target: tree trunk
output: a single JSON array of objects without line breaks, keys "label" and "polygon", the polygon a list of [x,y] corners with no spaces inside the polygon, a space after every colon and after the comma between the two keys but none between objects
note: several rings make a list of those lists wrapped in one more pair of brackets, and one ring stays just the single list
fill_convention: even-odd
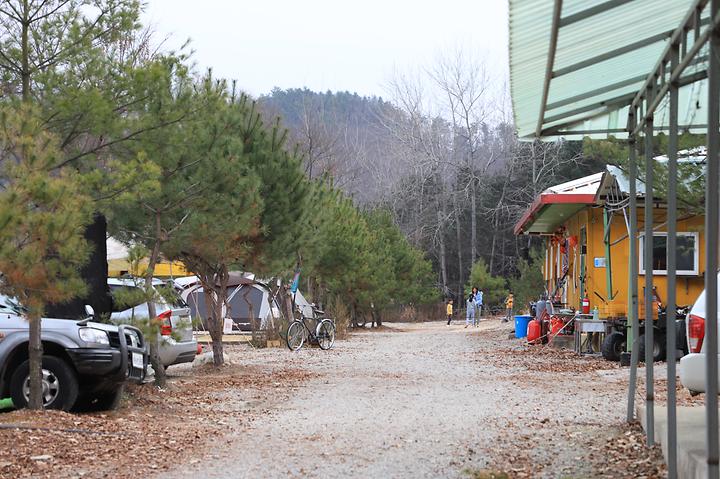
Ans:
[{"label": "tree trunk", "polygon": [[372,313],[373,315],[373,319],[376,326],[378,328],[382,326],[382,321],[381,314],[379,310],[373,309]]},{"label": "tree trunk", "polygon": [[29,39],[30,17],[30,7],[27,0],[22,1],[21,40],[21,77],[22,89],[21,94],[23,103],[30,103],[30,80],[31,74],[29,56]]},{"label": "tree trunk", "polygon": [[206,304],[210,306],[210,313],[208,327],[212,342],[213,358],[213,364],[217,367],[224,365],[224,356],[222,340],[223,332],[223,323],[222,304],[217,289],[213,284],[212,288],[209,283],[203,285],[206,300]]},{"label": "tree trunk", "polygon": [[30,305],[28,314],[29,328],[29,362],[30,384],[30,392],[28,408],[32,410],[41,410],[43,407],[42,390],[42,362],[43,348],[41,338],[41,316],[38,308]]},{"label": "tree trunk", "polygon": [[492,240],[490,261],[488,270],[491,276],[494,274],[495,258],[496,247],[497,239],[497,231],[499,224],[500,212],[498,212],[495,217],[493,224]]},{"label": "tree trunk", "polygon": [[491,248],[489,265],[488,272],[493,276],[493,272],[495,260],[495,254],[497,238],[497,227],[494,223],[494,228],[492,234]]},{"label": "tree trunk", "polygon": [[160,360],[159,353],[160,329],[161,325],[156,321],[157,315],[154,298],[154,292],[152,282],[154,275],[154,270],[159,258],[162,234],[161,219],[160,213],[155,213],[155,241],[149,259],[145,277],[145,289],[149,299],[147,304],[148,308],[148,321],[152,322],[156,322],[155,327],[151,327],[148,341],[150,348],[149,358],[154,371],[154,383],[157,387],[164,388],[166,385],[166,373],[165,368]]},{"label": "tree trunk", "polygon": [[[39,410],[43,409],[42,388],[42,359],[43,351],[41,337],[41,310],[33,305],[25,305],[30,308],[27,316],[29,323],[29,342],[28,346],[29,360],[30,392],[28,406],[30,410]],[[21,55],[22,99],[23,103],[30,103],[30,76],[29,53],[29,6],[27,0],[23,0],[22,5]],[[27,156],[27,149],[23,146],[23,157]]]},{"label": "tree trunk", "polygon": [[459,207],[456,195],[454,195],[453,198],[455,213],[455,219],[457,242],[458,270],[458,297],[463,296],[463,285],[464,283],[463,278],[462,241],[461,220],[461,216]]},{"label": "tree trunk", "polygon": [[448,281],[446,259],[445,230],[444,232],[444,217],[442,209],[438,210],[437,216],[438,222],[438,233],[440,250],[439,255],[441,278],[443,294],[447,294],[448,290]]},{"label": "tree trunk", "polygon": [[229,274],[226,266],[221,269],[221,270],[215,279],[219,285],[217,292],[217,300],[216,309],[218,317],[218,321],[219,341],[214,341],[213,350],[215,352],[217,343],[219,355],[216,357],[214,352],[214,363],[216,366],[220,366],[224,364],[224,352],[222,344],[222,337],[224,326],[225,313],[223,313],[223,309],[227,296],[227,286],[229,279]]},{"label": "tree trunk", "polygon": [[494,274],[495,256],[497,241],[497,231],[500,224],[500,220],[503,210],[504,199],[508,185],[509,180],[512,174],[512,169],[506,176],[504,180],[500,198],[497,206],[495,210],[495,216],[493,222],[491,254],[489,266],[489,272],[492,276]]},{"label": "tree trunk", "polygon": [[477,259],[477,216],[476,193],[476,186],[474,177],[472,177],[470,185],[471,205],[471,264],[474,264]]},{"label": "tree trunk", "polygon": [[281,285],[281,298],[283,310],[288,322],[288,328],[294,319],[293,303],[290,292],[289,285]]}]

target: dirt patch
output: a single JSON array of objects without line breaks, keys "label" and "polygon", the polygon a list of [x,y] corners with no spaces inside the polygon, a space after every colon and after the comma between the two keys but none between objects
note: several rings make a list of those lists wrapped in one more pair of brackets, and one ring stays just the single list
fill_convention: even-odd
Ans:
[{"label": "dirt patch", "polygon": [[34,412],[16,411],[0,415],[0,478],[124,477],[143,477],[169,468],[191,457],[199,455],[210,445],[217,446],[216,439],[229,432],[241,430],[251,422],[250,412],[266,409],[311,376],[310,372],[282,366],[228,365],[218,370],[210,365],[203,365],[170,377],[167,389],[160,390],[150,385],[128,387],[121,407],[116,411],[104,413],[73,414],[57,411]]}]

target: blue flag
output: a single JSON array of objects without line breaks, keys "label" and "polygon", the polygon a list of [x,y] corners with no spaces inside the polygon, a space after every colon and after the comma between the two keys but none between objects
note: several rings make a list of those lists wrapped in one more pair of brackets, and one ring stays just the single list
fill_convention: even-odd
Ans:
[{"label": "blue flag", "polygon": [[294,275],[291,286],[290,290],[294,295],[296,293],[299,287],[300,271],[300,269],[297,269]]}]

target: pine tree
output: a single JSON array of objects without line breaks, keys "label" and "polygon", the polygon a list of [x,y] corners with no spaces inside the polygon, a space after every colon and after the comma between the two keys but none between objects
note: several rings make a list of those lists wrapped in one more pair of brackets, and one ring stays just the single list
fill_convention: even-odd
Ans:
[{"label": "pine tree", "polygon": [[244,264],[253,253],[253,246],[263,234],[261,219],[263,200],[260,194],[261,180],[252,167],[252,155],[266,154],[266,149],[252,143],[262,131],[254,126],[252,110],[245,97],[235,101],[219,104],[213,115],[207,115],[202,122],[204,126],[194,140],[213,145],[206,155],[207,160],[197,172],[196,181],[203,185],[202,193],[193,203],[193,209],[178,229],[163,245],[163,251],[168,258],[180,260],[197,275],[204,288],[206,303],[210,308],[209,331],[212,339],[214,364],[220,367],[224,362],[222,342],[223,320],[223,304],[226,297],[230,271],[235,267]]},{"label": "pine tree", "polygon": [[42,129],[37,113],[26,104],[20,108],[4,107],[0,112],[0,145],[2,149],[2,170],[0,178],[5,188],[0,192],[0,291],[17,299],[26,309],[30,328],[29,357],[30,385],[29,408],[42,409],[41,367],[43,354],[41,338],[41,319],[48,303],[62,302],[81,294],[86,288],[78,271],[87,258],[89,251],[81,231],[90,221],[91,199],[82,193],[78,175],[70,171],[54,173],[53,169],[62,158],[57,138]]},{"label": "pine tree", "polygon": [[178,121],[178,117],[146,115],[147,98],[167,62],[183,63],[186,59],[182,53],[162,56],[152,53],[151,37],[141,32],[139,20],[141,4],[136,0],[8,0],[3,2],[0,17],[0,83],[4,99],[10,102],[33,102],[45,121],[44,128],[56,135],[61,156],[52,169],[57,170],[69,168],[82,173],[83,188],[97,200],[94,221],[85,231],[93,246],[90,262],[82,273],[89,287],[87,296],[66,304],[50,306],[55,314],[72,317],[84,314],[83,303],[90,303],[98,314],[109,314],[111,305],[106,282],[107,272],[105,242],[106,236],[103,203],[142,189],[148,166],[143,157],[129,155],[125,145],[143,132],[155,130]]},{"label": "pine tree", "polygon": [[[119,239],[130,245],[144,245],[149,252],[148,265],[144,272],[145,295],[148,299],[148,321],[156,318],[154,291],[152,284],[155,268],[165,244],[183,225],[189,216],[196,213],[196,204],[211,183],[206,182],[202,172],[214,147],[214,135],[206,132],[206,119],[212,117],[214,111],[224,106],[224,85],[217,85],[209,75],[194,86],[185,67],[175,62],[167,62],[158,66],[154,82],[146,93],[145,121],[152,123],[162,122],[164,117],[184,118],[183,120],[161,129],[150,130],[138,136],[135,142],[128,146],[146,165],[142,188],[135,187],[117,197],[106,208],[110,231]],[[165,387],[165,370],[159,359],[157,334],[150,334],[149,338],[150,358],[155,374],[155,385]]]}]

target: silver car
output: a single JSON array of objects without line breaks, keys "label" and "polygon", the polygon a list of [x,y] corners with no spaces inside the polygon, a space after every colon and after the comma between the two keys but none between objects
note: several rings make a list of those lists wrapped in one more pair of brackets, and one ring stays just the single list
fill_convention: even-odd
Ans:
[{"label": "silver car", "polygon": [[[43,345],[42,370],[42,391],[43,407],[50,409],[106,410],[115,408],[121,399],[124,385],[128,380],[140,383],[146,377],[147,361],[147,348],[141,331],[129,325],[112,325],[93,322],[88,319],[80,320],[41,318],[41,338]],[[29,360],[28,356],[29,322],[26,317],[26,310],[14,299],[0,294],[0,397],[11,397],[16,408],[26,407],[29,399]]]},{"label": "silver car", "polygon": [[[159,351],[160,360],[165,367],[182,363],[192,362],[198,352],[198,345],[193,336],[192,320],[189,307],[172,289],[168,288],[162,299],[155,303],[157,319],[161,321],[159,336]],[[136,304],[118,306],[114,300],[111,320],[115,323],[127,323],[135,319],[145,319],[149,316],[147,303],[139,299]],[[131,293],[144,287],[144,280],[136,278],[109,278],[107,283],[114,298],[122,290]],[[153,287],[158,288],[165,285],[161,280],[153,279]],[[133,295],[124,295],[126,298]],[[173,299],[168,299],[170,294]]]}]

